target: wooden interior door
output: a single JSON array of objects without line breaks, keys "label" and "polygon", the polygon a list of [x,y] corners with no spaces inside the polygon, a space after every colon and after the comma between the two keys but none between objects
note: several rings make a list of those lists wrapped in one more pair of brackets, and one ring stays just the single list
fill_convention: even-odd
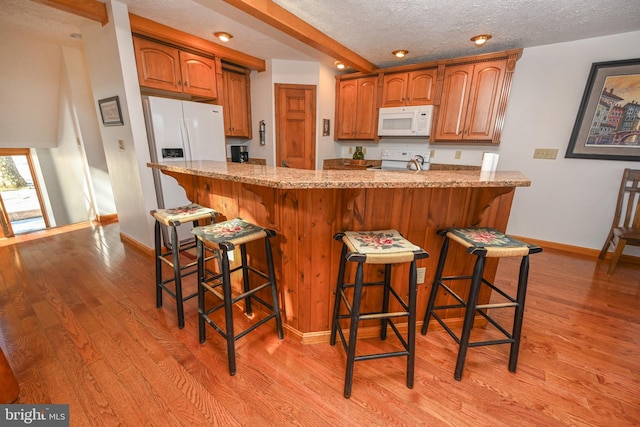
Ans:
[{"label": "wooden interior door", "polygon": [[276,166],[281,166],[304,169],[315,169],[316,149],[316,85],[275,84],[276,137]]}]

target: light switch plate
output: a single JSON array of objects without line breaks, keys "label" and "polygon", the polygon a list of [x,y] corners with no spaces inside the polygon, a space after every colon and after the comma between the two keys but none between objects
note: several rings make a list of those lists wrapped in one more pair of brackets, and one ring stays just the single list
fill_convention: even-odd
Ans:
[{"label": "light switch plate", "polygon": [[533,159],[548,159],[552,160],[557,158],[557,155],[558,149],[549,149],[538,148],[534,150],[534,152]]},{"label": "light switch plate", "polygon": [[424,268],[417,268],[417,284],[423,284],[425,280],[426,268],[422,267]]}]

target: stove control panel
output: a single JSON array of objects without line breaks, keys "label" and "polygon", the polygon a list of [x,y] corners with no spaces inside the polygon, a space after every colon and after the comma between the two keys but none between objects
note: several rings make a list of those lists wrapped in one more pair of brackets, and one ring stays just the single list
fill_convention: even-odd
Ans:
[{"label": "stove control panel", "polygon": [[425,163],[429,162],[430,156],[430,150],[409,150],[387,149],[383,149],[381,155],[381,160],[385,160],[402,161],[407,162],[413,158],[418,155],[423,157]]}]

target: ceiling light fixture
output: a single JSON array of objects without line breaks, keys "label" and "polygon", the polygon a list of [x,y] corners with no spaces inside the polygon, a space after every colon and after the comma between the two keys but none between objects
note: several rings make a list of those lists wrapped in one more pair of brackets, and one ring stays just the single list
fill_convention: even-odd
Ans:
[{"label": "ceiling light fixture", "polygon": [[217,32],[213,34],[216,37],[221,41],[227,43],[225,42],[231,41],[229,40],[234,37],[230,34],[225,32]]},{"label": "ceiling light fixture", "polygon": [[472,37],[470,40],[478,47],[480,47],[484,45],[488,40],[492,38],[493,37],[489,34],[483,34]]},{"label": "ceiling light fixture", "polygon": [[336,67],[341,70],[346,68],[346,65],[340,61],[336,61],[335,64]]},{"label": "ceiling light fixture", "polygon": [[408,50],[397,50],[392,52],[392,54],[398,58],[402,58],[406,56],[408,54]]}]

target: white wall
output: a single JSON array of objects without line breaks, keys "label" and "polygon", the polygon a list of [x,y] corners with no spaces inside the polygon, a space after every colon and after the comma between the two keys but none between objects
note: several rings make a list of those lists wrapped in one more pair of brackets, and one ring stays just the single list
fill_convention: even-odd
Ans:
[{"label": "white wall", "polygon": [[2,102],[0,109],[0,143],[2,148],[23,148],[27,147],[42,148],[55,147],[58,122],[58,100],[61,65],[61,54],[59,45],[0,28],[0,77],[0,98]]},{"label": "white wall", "polygon": [[[640,31],[617,35],[526,49],[517,64],[500,149],[500,169],[521,171],[532,180],[532,187],[516,189],[508,232],[518,235],[587,248],[601,249],[612,222],[618,189],[624,168],[639,168],[638,162],[564,158],[592,63],[640,57]],[[532,159],[534,148],[558,148],[557,160]]]},{"label": "white wall", "polygon": [[[118,96],[124,121],[124,126],[100,126],[100,132],[103,144],[120,225],[121,233],[149,248],[153,247],[153,221],[148,212],[157,207],[151,170],[146,165],[150,159],[141,101],[127,9],[126,5],[113,0],[106,3],[110,22],[103,27],[90,21],[83,26],[82,30],[92,88],[95,100]],[[119,139],[124,143],[124,150],[119,149]]]}]

